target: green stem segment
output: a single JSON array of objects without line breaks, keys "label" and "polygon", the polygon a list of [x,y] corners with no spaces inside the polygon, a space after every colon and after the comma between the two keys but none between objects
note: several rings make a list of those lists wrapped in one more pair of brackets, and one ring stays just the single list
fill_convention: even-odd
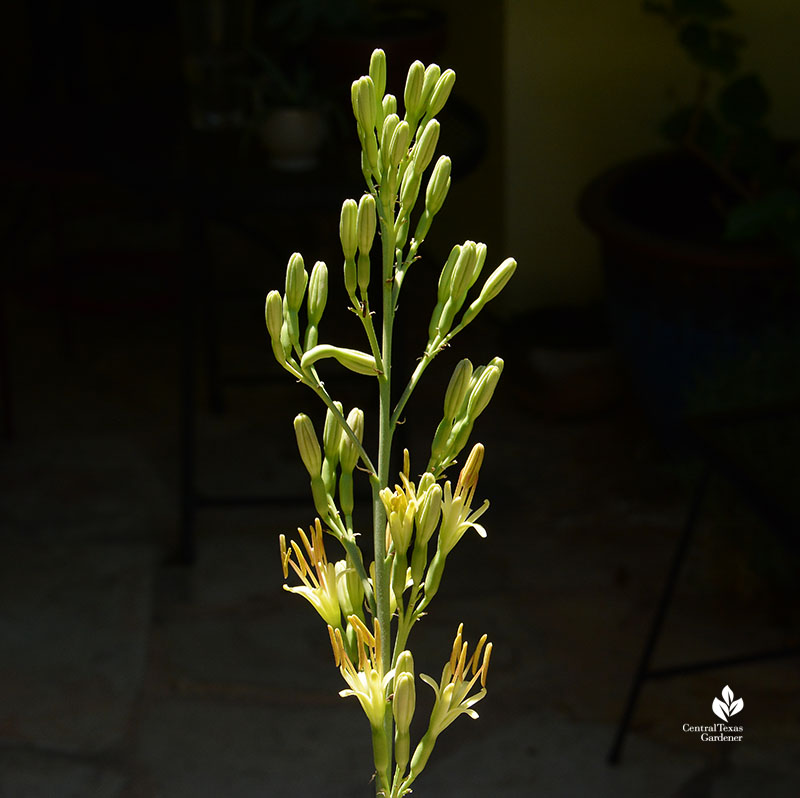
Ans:
[{"label": "green stem segment", "polygon": [[[391,423],[391,371],[392,335],[394,318],[393,283],[394,259],[394,228],[381,213],[382,263],[382,334],[381,358],[383,363],[383,373],[378,376],[379,386],[379,439],[377,479],[372,478],[373,496],[373,527],[375,566],[375,597],[380,628],[381,668],[383,673],[387,673],[391,666],[390,572],[386,560],[385,532],[386,524],[385,508],[380,497],[380,490],[388,485],[393,431]],[[382,735],[388,751],[392,750],[393,728],[393,718],[387,702]],[[380,774],[381,768],[376,760],[376,767]],[[391,757],[387,771],[391,770]]]}]

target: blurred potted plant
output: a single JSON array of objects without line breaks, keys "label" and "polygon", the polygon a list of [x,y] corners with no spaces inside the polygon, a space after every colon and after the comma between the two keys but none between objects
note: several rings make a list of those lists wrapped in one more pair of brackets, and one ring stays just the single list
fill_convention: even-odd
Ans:
[{"label": "blurred potted plant", "polygon": [[760,75],[742,68],[743,36],[731,26],[733,11],[723,0],[643,0],[644,11],[662,18],[675,32],[680,47],[699,71],[693,100],[675,107],[660,126],[673,149],[628,162],[596,178],[584,191],[579,205],[583,220],[601,238],[611,321],[658,423],[672,428],[685,410],[698,376],[732,364],[764,340],[776,341],[776,330],[786,330],[797,315],[796,263],[800,258],[800,180],[795,147],[772,134],[766,122],[771,100]]},{"label": "blurred potted plant", "polygon": [[320,0],[279,0],[268,5],[256,35],[256,46],[250,49],[252,103],[254,120],[262,141],[269,152],[271,164],[277,168],[292,171],[311,169],[317,164],[319,152],[328,132],[326,117],[327,96],[326,85],[319,60],[315,56],[316,45],[322,33],[349,24],[359,17],[365,0],[355,0],[334,4]]},{"label": "blurred potted plant", "polygon": [[444,23],[441,13],[410,3],[382,2],[375,0],[342,0],[334,4],[327,0],[278,0],[269,4],[256,37],[256,47],[251,52],[254,119],[274,167],[297,170],[311,168],[316,164],[319,151],[331,128],[346,129],[346,119],[336,117],[337,103],[330,99],[340,97],[349,85],[353,74],[379,43],[394,60],[406,68],[418,57],[434,60],[443,39]]}]

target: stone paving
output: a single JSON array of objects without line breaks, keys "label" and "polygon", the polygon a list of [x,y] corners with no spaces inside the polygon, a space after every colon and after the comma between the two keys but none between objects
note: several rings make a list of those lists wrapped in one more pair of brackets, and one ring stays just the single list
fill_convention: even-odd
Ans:
[{"label": "stone paving", "polygon": [[[176,366],[169,321],[132,327],[120,340],[97,334],[92,320],[74,361],[61,359],[53,330],[22,314],[17,327],[15,377],[17,438],[3,445],[0,472],[0,797],[7,798],[241,798],[303,794],[340,798],[368,798],[370,757],[365,721],[354,699],[342,700],[324,629],[306,603],[281,590],[276,535],[309,520],[307,507],[206,512],[199,523],[199,559],[192,569],[163,565],[176,529]],[[480,489],[492,499],[486,542],[470,534],[453,555],[441,594],[416,635],[417,668],[437,675],[460,619],[473,639],[485,629],[496,643],[487,699],[479,705],[480,721],[459,720],[444,736],[414,795],[570,798],[788,798],[800,794],[800,661],[796,658],[647,684],[619,767],[604,761],[685,506],[693,471],[665,460],[624,398],[611,407],[593,408],[586,381],[579,381],[581,394],[554,401],[553,391],[569,390],[569,373],[555,385],[521,365],[486,418],[487,459]],[[775,584],[771,571],[752,567],[751,547],[765,533],[729,507],[736,499],[722,487],[715,493],[657,654],[662,663],[796,641],[799,613],[796,593]],[[221,420],[202,414],[201,429],[214,454],[203,461],[208,483],[236,485],[239,473],[270,479],[270,491],[300,493],[291,467],[259,460],[272,444],[261,437],[266,407],[286,425],[292,414],[283,386],[237,401]],[[743,744],[705,744],[680,730],[683,722],[714,723],[710,702],[728,682],[745,699]],[[430,700],[421,686],[420,707]],[[570,406],[569,418],[553,411]]]}]

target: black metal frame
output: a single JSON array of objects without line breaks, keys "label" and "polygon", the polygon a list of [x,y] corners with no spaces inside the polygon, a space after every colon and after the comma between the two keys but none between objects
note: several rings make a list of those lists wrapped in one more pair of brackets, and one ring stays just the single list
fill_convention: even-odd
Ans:
[{"label": "black metal frame", "polygon": [[732,484],[765,522],[782,537],[788,545],[797,547],[800,530],[797,519],[779,501],[765,492],[747,470],[731,458],[715,441],[713,431],[721,426],[742,424],[753,421],[797,418],[800,405],[796,402],[790,402],[778,407],[731,413],[695,421],[690,427],[689,439],[704,461],[703,472],[692,493],[683,529],[675,547],[661,594],[646,637],[645,642],[614,737],[606,760],[612,765],[620,762],[625,739],[642,689],[647,680],[667,678],[704,671],[800,655],[800,646],[790,646],[717,659],[686,663],[660,668],[651,667],[652,658],[675,591],[682,567],[688,554],[702,506],[712,474],[716,473]]}]

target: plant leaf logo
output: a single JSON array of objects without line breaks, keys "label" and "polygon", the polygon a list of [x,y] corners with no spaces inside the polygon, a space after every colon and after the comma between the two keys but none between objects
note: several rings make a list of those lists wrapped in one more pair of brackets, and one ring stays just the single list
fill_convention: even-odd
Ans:
[{"label": "plant leaf logo", "polygon": [[712,710],[718,717],[727,722],[731,716],[736,714],[743,709],[743,698],[734,699],[733,691],[727,684],[722,691],[722,700],[715,697],[712,703]]}]

